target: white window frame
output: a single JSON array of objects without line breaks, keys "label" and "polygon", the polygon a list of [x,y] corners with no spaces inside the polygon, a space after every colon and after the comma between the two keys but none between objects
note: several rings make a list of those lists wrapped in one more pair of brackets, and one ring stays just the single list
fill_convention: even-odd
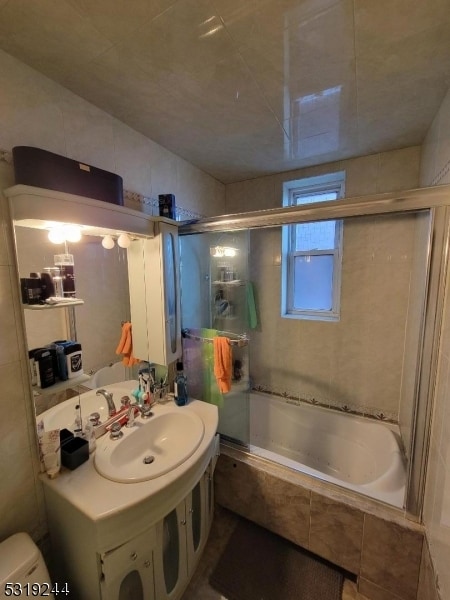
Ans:
[{"label": "white window frame", "polygon": [[[343,226],[342,220],[335,220],[335,247],[326,250],[295,251],[295,224],[282,226],[282,267],[281,316],[287,318],[328,321],[340,321],[340,299],[342,260]],[[294,262],[296,256],[316,256],[319,255],[333,255],[332,300],[332,310],[294,309]],[[336,192],[337,196],[336,200],[328,201],[333,202],[345,197],[345,170],[320,176],[285,182],[283,186],[283,206],[294,206],[302,204],[297,198],[331,192]]]}]

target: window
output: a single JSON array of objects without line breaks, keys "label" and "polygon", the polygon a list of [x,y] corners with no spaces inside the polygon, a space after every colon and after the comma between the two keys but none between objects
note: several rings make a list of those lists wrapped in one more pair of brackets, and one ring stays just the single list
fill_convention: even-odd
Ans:
[{"label": "window", "polygon": [[[342,220],[331,220],[282,226],[282,317],[324,320],[339,320],[340,288],[342,257]],[[344,196],[345,171],[317,177],[307,178],[295,181],[285,182],[283,192],[283,206],[291,206],[336,200]]]}]

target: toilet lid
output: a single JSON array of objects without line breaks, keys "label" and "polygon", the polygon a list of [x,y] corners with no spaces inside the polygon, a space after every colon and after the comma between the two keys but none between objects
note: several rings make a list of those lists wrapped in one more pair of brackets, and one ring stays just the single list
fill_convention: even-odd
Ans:
[{"label": "toilet lid", "polygon": [[4,590],[5,583],[10,582],[20,582],[24,576],[28,573],[40,558],[40,552],[28,534],[22,532],[14,535],[8,538],[0,544],[0,590]]}]

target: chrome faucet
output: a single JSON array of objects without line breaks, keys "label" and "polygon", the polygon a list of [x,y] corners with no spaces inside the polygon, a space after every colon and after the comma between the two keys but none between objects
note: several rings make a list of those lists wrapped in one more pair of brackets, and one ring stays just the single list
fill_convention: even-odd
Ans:
[{"label": "chrome faucet", "polygon": [[108,412],[109,416],[111,416],[115,415],[116,411],[116,407],[114,403],[112,394],[103,388],[96,391],[96,395],[103,395],[107,403],[108,407]]},{"label": "chrome faucet", "polygon": [[153,414],[151,410],[155,403],[149,404],[145,404],[133,403],[128,405],[127,406],[127,422],[126,427],[130,428],[134,426],[136,417],[135,413],[135,409],[139,409],[138,410],[142,419],[146,419],[152,416]]}]

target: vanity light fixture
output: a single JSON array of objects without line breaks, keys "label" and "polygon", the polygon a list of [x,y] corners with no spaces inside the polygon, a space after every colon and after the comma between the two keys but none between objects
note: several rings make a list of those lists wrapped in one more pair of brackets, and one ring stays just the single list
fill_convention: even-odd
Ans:
[{"label": "vanity light fixture", "polygon": [[130,236],[126,233],[123,233],[119,235],[117,242],[119,247],[123,248],[127,248],[131,245],[131,240]]},{"label": "vanity light fixture", "polygon": [[52,243],[57,244],[61,244],[65,242],[76,242],[80,241],[82,235],[81,231],[81,227],[77,225],[67,224],[62,225],[53,227],[49,230],[48,234],[48,238]]},{"label": "vanity light fixture", "polygon": [[232,257],[236,256],[237,252],[237,249],[233,247],[223,246],[215,246],[210,248],[210,253],[212,257],[219,258],[228,257]]},{"label": "vanity light fixture", "polygon": [[82,236],[81,229],[79,226],[75,225],[67,225],[63,227],[66,241],[74,243],[80,241]]},{"label": "vanity light fixture", "polygon": [[110,235],[105,235],[102,240],[102,246],[106,249],[111,249],[114,247],[115,243],[113,237]]},{"label": "vanity light fixture", "polygon": [[65,237],[64,232],[62,227],[55,227],[51,229],[50,229],[48,233],[48,237],[49,241],[55,244],[61,244],[65,242]]}]

